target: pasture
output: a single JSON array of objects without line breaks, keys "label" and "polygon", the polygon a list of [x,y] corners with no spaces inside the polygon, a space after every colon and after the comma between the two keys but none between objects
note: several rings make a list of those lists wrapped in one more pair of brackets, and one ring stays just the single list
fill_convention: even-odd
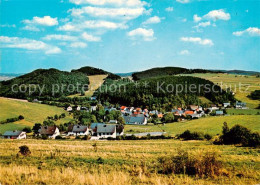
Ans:
[{"label": "pasture", "polygon": [[251,108],[256,108],[259,106],[260,102],[259,100],[253,100],[247,97],[249,94],[255,90],[260,90],[260,78],[255,76],[240,75],[230,74],[218,73],[220,74],[212,73],[204,73],[206,74],[200,73],[197,73],[193,74],[184,74],[180,76],[193,76],[203,78],[211,81],[220,86],[224,89],[230,88],[235,94],[235,98],[236,98],[241,101],[246,102],[248,107]]},{"label": "pasture", "polygon": [[7,130],[12,130],[16,129],[17,130],[22,129],[27,126],[33,127],[32,126],[36,123],[41,123],[49,116],[54,116],[55,114],[59,115],[65,112],[66,116],[66,117],[58,121],[57,124],[67,122],[71,120],[72,119],[66,111],[61,108],[56,107],[42,104],[27,102],[15,100],[4,98],[0,98],[0,121],[4,120],[8,118],[18,117],[19,115],[23,115],[25,120],[21,120],[14,123],[1,124],[0,127],[0,133],[4,133]]},{"label": "pasture", "polygon": [[[165,140],[122,141],[87,141],[67,140],[63,141],[55,140],[0,140],[0,184],[7,184],[91,184],[95,185],[104,184],[193,184],[259,184],[260,159],[258,149],[231,146],[217,145],[213,145],[207,141],[193,141]],[[195,175],[175,174],[163,174],[158,171],[161,167],[157,158],[174,154],[181,150],[187,152],[197,159],[206,152],[215,152],[219,154],[218,160],[223,163],[222,169],[223,175],[208,177],[199,177]],[[31,156],[26,156],[17,155],[20,146],[27,145],[31,151]],[[96,144],[96,149],[92,146]]]}]

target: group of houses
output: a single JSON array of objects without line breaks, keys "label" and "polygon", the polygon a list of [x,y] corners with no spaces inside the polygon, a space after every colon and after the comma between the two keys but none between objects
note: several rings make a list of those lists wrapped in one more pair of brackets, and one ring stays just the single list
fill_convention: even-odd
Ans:
[{"label": "group of houses", "polygon": [[[41,127],[38,132],[38,136],[41,137],[45,136],[46,137],[50,139],[54,139],[58,136],[66,137],[73,136],[90,136],[91,140],[95,140],[111,138],[115,138],[118,136],[122,136],[124,133],[124,126],[122,125],[109,124],[101,123],[93,123],[89,126],[83,125],[73,125],[69,126],[68,131],[64,133],[61,133],[58,127],[59,126],[41,126]],[[26,139],[26,132],[20,131],[6,131],[3,136],[3,138],[8,139]]]}]

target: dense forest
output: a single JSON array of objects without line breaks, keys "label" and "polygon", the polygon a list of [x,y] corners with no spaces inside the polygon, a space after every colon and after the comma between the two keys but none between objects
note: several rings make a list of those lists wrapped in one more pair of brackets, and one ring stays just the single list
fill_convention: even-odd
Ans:
[{"label": "dense forest", "polygon": [[154,68],[140,72],[136,72],[132,74],[133,80],[139,80],[154,77],[165,76],[181,74],[201,73],[205,73],[212,72],[212,71],[200,69],[189,69],[177,67],[164,67],[162,68]]},{"label": "dense forest", "polygon": [[31,97],[37,97],[39,96],[44,97],[46,96],[59,97],[63,95],[66,96],[66,95],[75,94],[87,89],[89,82],[88,78],[82,73],[76,72],[72,73],[68,72],[60,71],[56,69],[39,69],[32,72],[10,80],[6,81],[2,81],[0,84],[0,96],[25,99]]},{"label": "dense forest", "polygon": [[99,75],[106,74],[109,76],[106,78],[110,79],[115,80],[121,79],[121,77],[117,75],[106,71],[101,69],[88,66],[75,70],[70,71],[73,72],[79,72],[83,73],[87,75]]},{"label": "dense forest", "polygon": [[162,77],[151,78],[144,80],[139,80],[135,82],[117,81],[108,81],[99,89],[95,93],[99,100],[103,102],[118,103],[122,105],[135,106],[139,106],[143,108],[148,108],[152,109],[157,108],[164,108],[165,110],[169,110],[176,107],[183,107],[187,106],[191,104],[201,104],[201,103],[198,97],[201,96],[205,97],[211,101],[215,103],[234,102],[235,100],[233,96],[230,92],[223,91],[220,87],[216,85],[212,82],[207,80],[195,77],[183,76],[166,76]]}]

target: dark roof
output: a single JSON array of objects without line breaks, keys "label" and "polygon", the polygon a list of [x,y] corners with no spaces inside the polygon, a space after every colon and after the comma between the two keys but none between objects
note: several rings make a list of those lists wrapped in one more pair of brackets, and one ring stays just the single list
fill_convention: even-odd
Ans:
[{"label": "dark roof", "polygon": [[116,125],[112,125],[102,124],[98,124],[97,127],[97,133],[114,133],[116,130]]},{"label": "dark roof", "polygon": [[17,136],[17,137],[24,131],[6,131],[3,136]]},{"label": "dark roof", "polygon": [[92,130],[96,128],[97,126],[97,125],[101,124],[105,124],[103,123],[91,123],[90,127]]},{"label": "dark roof", "polygon": [[133,124],[136,123],[143,123],[145,121],[145,117],[144,116],[142,117],[126,116],[124,116],[122,117],[126,120],[124,121],[129,124],[130,122],[130,124],[133,123]]},{"label": "dark roof", "polygon": [[87,131],[88,127],[89,126],[79,125],[74,125],[72,131],[73,132],[83,132]]},{"label": "dark roof", "polygon": [[57,127],[55,126],[42,126],[39,132],[41,133],[39,134],[46,135],[53,135],[54,134]]}]

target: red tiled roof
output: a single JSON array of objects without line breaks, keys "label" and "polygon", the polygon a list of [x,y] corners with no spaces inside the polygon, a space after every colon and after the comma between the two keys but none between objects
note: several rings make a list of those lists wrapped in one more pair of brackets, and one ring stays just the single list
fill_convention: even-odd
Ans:
[{"label": "red tiled roof", "polygon": [[188,115],[194,114],[194,112],[192,111],[185,111],[185,114]]}]

